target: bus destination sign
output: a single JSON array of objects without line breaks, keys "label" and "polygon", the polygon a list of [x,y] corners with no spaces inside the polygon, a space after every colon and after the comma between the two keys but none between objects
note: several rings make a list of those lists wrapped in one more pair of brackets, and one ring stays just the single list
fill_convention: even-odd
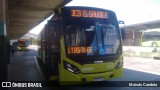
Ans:
[{"label": "bus destination sign", "polygon": [[84,17],[97,18],[108,18],[108,16],[107,12],[102,11],[90,10],[71,10],[71,16],[74,17]]}]

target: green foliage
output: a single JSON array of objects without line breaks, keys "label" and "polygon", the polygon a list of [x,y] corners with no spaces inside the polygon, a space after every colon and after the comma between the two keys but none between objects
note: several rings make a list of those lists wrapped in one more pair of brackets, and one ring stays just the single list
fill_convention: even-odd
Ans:
[{"label": "green foliage", "polygon": [[29,37],[30,44],[32,45],[33,43],[32,44],[33,38],[34,37]]},{"label": "green foliage", "polygon": [[38,43],[38,38],[33,37],[35,38],[31,37],[29,39],[31,45],[37,45]]},{"label": "green foliage", "polygon": [[34,44],[32,45],[37,45],[38,43],[38,39],[36,38],[34,38],[32,42]]}]

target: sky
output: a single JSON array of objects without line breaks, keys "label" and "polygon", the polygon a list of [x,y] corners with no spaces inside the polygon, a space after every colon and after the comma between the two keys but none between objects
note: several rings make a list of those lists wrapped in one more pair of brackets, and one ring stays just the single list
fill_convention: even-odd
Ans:
[{"label": "sky", "polygon": [[28,32],[38,35],[39,34],[46,24],[48,20],[50,20],[53,15],[49,16],[48,18],[38,25]]},{"label": "sky", "polygon": [[[123,20],[127,26],[128,25],[139,23],[147,22],[156,20],[160,20],[160,0],[73,0],[66,6],[84,6],[95,7],[102,8],[114,11],[116,13],[118,20]],[[37,34],[40,32],[40,28],[44,27],[44,24],[39,25],[41,26],[37,26],[37,28],[32,30],[31,32]]]}]

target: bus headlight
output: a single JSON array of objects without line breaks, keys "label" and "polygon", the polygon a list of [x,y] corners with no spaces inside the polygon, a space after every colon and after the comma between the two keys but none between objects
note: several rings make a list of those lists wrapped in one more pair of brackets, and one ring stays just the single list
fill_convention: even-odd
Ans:
[{"label": "bus headlight", "polygon": [[116,69],[119,69],[123,64],[123,59],[122,57],[118,63],[117,62]]},{"label": "bus headlight", "polygon": [[81,73],[80,72],[80,70],[75,66],[69,63],[64,61],[64,68],[69,71],[75,74]]}]

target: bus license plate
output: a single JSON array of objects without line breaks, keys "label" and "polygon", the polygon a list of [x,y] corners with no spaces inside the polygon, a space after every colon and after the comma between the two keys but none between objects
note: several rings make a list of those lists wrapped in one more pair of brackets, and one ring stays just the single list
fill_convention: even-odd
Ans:
[{"label": "bus license plate", "polygon": [[94,81],[104,81],[104,78],[95,78]]}]

